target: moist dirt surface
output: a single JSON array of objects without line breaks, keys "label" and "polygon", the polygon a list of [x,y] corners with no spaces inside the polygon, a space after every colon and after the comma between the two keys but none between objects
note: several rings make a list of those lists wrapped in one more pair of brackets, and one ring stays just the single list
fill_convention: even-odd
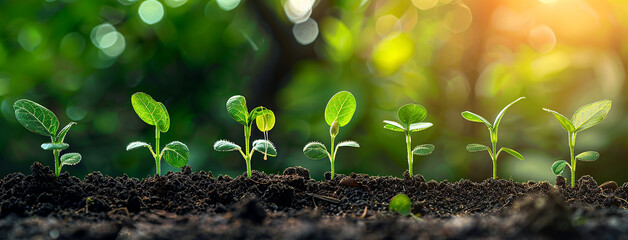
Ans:
[{"label": "moist dirt surface", "polygon": [[[465,179],[455,182],[426,181],[421,175],[409,176],[406,171],[404,178],[373,176],[362,174],[338,175],[332,180],[314,181],[305,168],[292,167],[277,175],[254,171],[251,179],[244,174],[234,178],[227,176],[215,176],[204,171],[194,172],[187,166],[182,171],[143,179],[105,176],[98,172],[91,173],[81,180],[65,172],[57,179],[48,167],[34,163],[29,174],[15,173],[5,176],[0,182],[0,239],[287,239],[506,239],[628,239],[628,183],[607,182],[599,185],[590,175],[581,177],[574,188],[568,187],[563,177],[557,177],[555,184],[531,181],[522,183],[502,179],[473,182]],[[419,220],[388,211],[388,202],[398,193],[406,193],[412,199],[412,212],[423,219]]]}]

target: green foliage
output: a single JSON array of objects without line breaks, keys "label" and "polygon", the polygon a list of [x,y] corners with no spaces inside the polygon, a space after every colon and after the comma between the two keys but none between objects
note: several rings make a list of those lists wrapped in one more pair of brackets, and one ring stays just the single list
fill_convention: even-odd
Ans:
[{"label": "green foliage", "polygon": [[[268,139],[268,132],[275,126],[275,116],[272,111],[262,106],[256,107],[250,113],[248,110],[245,97],[240,95],[236,95],[228,99],[226,105],[227,111],[231,117],[233,119],[244,126],[245,146],[245,153],[240,146],[227,140],[220,140],[214,143],[213,149],[216,151],[224,152],[229,151],[239,151],[245,160],[247,168],[247,175],[250,179],[252,175],[251,168],[251,161],[253,153],[257,151],[264,155],[264,160],[266,160],[268,156],[274,157],[277,155],[277,151],[274,145]],[[254,120],[259,130],[264,133],[264,139],[260,139],[253,141],[252,146],[249,146],[252,127]]]},{"label": "green foliage", "polygon": [[28,130],[43,136],[50,137],[51,142],[42,144],[41,148],[45,150],[53,150],[55,169],[55,174],[57,177],[60,175],[62,166],[67,165],[74,165],[80,163],[82,156],[78,153],[68,153],[60,156],[60,152],[68,148],[70,144],[64,143],[65,137],[70,129],[76,122],[71,122],[65,126],[62,130],[57,133],[59,125],[58,119],[54,113],[48,109],[37,103],[26,99],[20,99],[14,103],[13,107],[17,121]]},{"label": "green foliage", "polygon": [[398,132],[404,132],[406,137],[406,143],[409,174],[413,176],[413,155],[424,156],[431,154],[434,149],[434,145],[428,144],[420,145],[411,150],[411,137],[409,133],[421,131],[433,126],[433,124],[428,122],[421,122],[427,117],[427,111],[423,106],[416,104],[406,104],[398,109],[397,116],[401,123],[384,119],[384,128],[390,130]]},{"label": "green foliage", "polygon": [[569,166],[571,170],[571,183],[572,187],[575,186],[575,175],[577,160],[586,161],[596,161],[599,157],[599,153],[592,151],[583,152],[574,157],[574,155],[576,136],[579,132],[592,127],[600,123],[607,115],[611,109],[612,101],[610,100],[601,100],[581,107],[573,114],[571,121],[559,113],[555,111],[545,108],[543,110],[553,114],[559,123],[567,132],[568,136],[571,164],[567,164],[565,160],[560,160],[553,163],[552,168],[552,172],[557,175],[561,174],[563,172],[565,165]]},{"label": "green foliage", "polygon": [[349,123],[356,109],[356,101],[354,96],[350,92],[344,91],[340,91],[333,96],[328,102],[324,114],[325,121],[330,126],[331,146],[331,153],[327,151],[326,147],[322,143],[316,142],[311,142],[305,145],[303,152],[309,158],[316,160],[323,158],[326,156],[330,159],[331,167],[331,180],[335,175],[335,159],[339,147],[359,147],[358,143],[354,141],[345,141],[340,143],[334,147],[336,137],[339,131],[339,129]]},{"label": "green foliage", "polygon": [[186,145],[178,141],[174,141],[167,144],[160,152],[160,133],[169,131],[170,124],[170,118],[167,110],[163,103],[155,101],[152,97],[147,94],[142,92],[139,92],[132,95],[131,100],[132,106],[138,116],[147,124],[155,126],[155,137],[156,141],[155,146],[155,150],[147,143],[138,141],[129,143],[126,148],[127,151],[143,147],[148,148],[155,160],[156,168],[156,174],[161,175],[161,159],[164,158],[167,163],[174,167],[180,168],[186,165],[189,159],[189,150]]},{"label": "green foliage", "polygon": [[468,111],[462,112],[462,117],[467,120],[472,122],[476,122],[483,123],[487,126],[490,134],[490,138],[492,145],[492,149],[484,145],[480,144],[470,144],[466,146],[467,151],[471,152],[488,151],[492,161],[493,165],[493,179],[497,179],[497,159],[500,153],[503,151],[510,154],[515,157],[521,160],[524,160],[523,156],[519,153],[512,149],[503,147],[497,150],[498,130],[499,125],[507,109],[508,109],[517,102],[526,98],[524,97],[520,97],[514,101],[509,104],[500,111],[495,119],[493,124],[487,121],[486,119],[479,115]]}]

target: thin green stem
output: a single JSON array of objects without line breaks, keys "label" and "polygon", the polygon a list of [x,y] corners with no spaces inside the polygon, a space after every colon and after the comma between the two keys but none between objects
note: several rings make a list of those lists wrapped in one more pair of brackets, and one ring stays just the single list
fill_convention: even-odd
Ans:
[{"label": "thin green stem", "polygon": [[158,127],[156,127],[155,130],[155,134],[156,142],[154,155],[156,166],[156,173],[159,177],[161,170],[160,165],[161,161],[160,160],[161,155],[160,152],[160,131]]},{"label": "thin green stem", "polygon": [[408,164],[409,174],[412,178],[413,174],[413,156],[411,148],[411,139],[410,132],[408,131],[406,131],[406,139],[407,151],[408,157],[407,155],[408,160]]},{"label": "thin green stem", "polygon": [[493,179],[497,179],[497,148],[497,137],[496,133],[492,133],[494,132],[490,130],[490,134],[492,146],[491,158],[493,166]]},{"label": "thin green stem", "polygon": [[60,174],[61,166],[59,156],[60,158],[60,151],[62,150],[53,150],[55,165],[55,174],[57,178],[61,175]]},{"label": "thin green stem", "polygon": [[571,165],[571,183],[572,189],[575,185],[575,180],[576,164],[577,162],[574,156],[575,141],[576,133],[569,133],[569,138],[568,136],[569,144],[570,155]]},{"label": "thin green stem", "polygon": [[331,166],[331,178],[329,179],[333,179],[335,175],[335,170],[334,165],[336,153],[337,152],[334,146],[335,144],[335,136],[331,136],[331,156],[330,160]]},{"label": "thin green stem", "polygon": [[244,126],[245,138],[245,143],[246,155],[245,159],[247,170],[247,174],[250,179],[252,177],[251,164],[251,157],[249,144],[250,140],[251,131],[251,127],[246,125]]}]

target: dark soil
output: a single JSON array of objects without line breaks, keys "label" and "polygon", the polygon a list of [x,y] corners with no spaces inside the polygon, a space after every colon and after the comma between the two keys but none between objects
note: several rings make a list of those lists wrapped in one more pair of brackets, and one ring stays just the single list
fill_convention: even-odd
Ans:
[{"label": "dark soil", "polygon": [[[95,171],[81,180],[64,172],[57,180],[49,168],[35,162],[30,175],[19,173],[10,174],[0,181],[0,239],[263,239],[406,239],[513,238],[536,239],[559,238],[582,239],[628,239],[628,182],[620,186],[611,181],[599,186],[593,178],[586,176],[579,179],[575,188],[566,186],[564,178],[558,177],[555,185],[545,182],[532,182],[520,183],[502,179],[474,182],[464,179],[453,183],[446,181],[427,181],[420,175],[410,176],[406,173],[404,179],[389,177],[374,177],[363,174],[338,175],[332,180],[317,181],[310,179],[308,170],[299,167],[286,169],[282,175],[268,175],[255,171],[250,179],[244,174],[235,178],[227,176],[213,176],[203,171],[193,172],[185,166],[180,173],[172,173],[140,180],[126,176],[112,178]],[[414,214],[422,216],[423,222],[387,211],[389,200],[398,193],[404,193],[411,197]]]}]

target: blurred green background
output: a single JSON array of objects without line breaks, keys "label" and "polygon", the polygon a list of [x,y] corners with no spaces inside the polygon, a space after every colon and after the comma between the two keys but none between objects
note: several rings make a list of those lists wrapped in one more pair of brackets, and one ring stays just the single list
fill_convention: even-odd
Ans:
[{"label": "blurred green background", "polygon": [[[278,123],[268,135],[278,148],[279,155],[266,161],[257,153],[252,160],[252,168],[275,174],[290,166],[304,166],[319,180],[329,168],[329,160],[310,160],[303,155],[302,148],[309,140],[329,144],[329,131],[322,114],[328,99],[339,90],[350,90],[357,99],[358,108],[351,122],[340,130],[338,140],[355,140],[363,146],[358,149],[341,149],[336,162],[336,173],[361,173],[400,176],[407,167],[403,134],[384,130],[382,120],[396,120],[397,107],[410,102],[424,105],[428,111],[427,121],[434,123],[434,127],[413,135],[413,145],[431,143],[436,145],[435,153],[426,157],[415,157],[414,171],[430,179],[455,181],[463,177],[478,181],[491,176],[491,161],[487,153],[466,153],[465,146],[469,143],[489,144],[488,132],[482,124],[464,121],[459,112],[471,110],[492,120],[501,108],[521,95],[528,98],[510,109],[502,121],[498,144],[516,149],[526,157],[524,162],[503,154],[498,161],[498,176],[518,181],[555,179],[550,170],[551,163],[558,159],[568,159],[567,135],[551,114],[541,111],[545,106],[570,117],[579,106],[603,99],[613,99],[612,111],[602,123],[578,135],[575,151],[597,150],[602,157],[595,163],[579,162],[577,176],[590,174],[600,181],[628,182],[628,166],[624,153],[628,146],[627,94],[626,77],[628,57],[628,3],[623,0],[545,0],[535,1],[501,0],[466,1],[454,0],[141,0],[0,0],[0,176],[16,171],[27,172],[34,161],[53,166],[52,153],[38,147],[49,139],[29,132],[17,123],[11,105],[20,97],[34,100],[56,112],[63,127],[69,121],[78,121],[66,138],[70,151],[83,154],[82,163],[62,169],[80,177],[95,170],[114,176],[127,174],[136,178],[154,174],[154,162],[147,150],[124,151],[130,141],[154,142],[154,128],[143,123],[132,110],[130,96],[137,91],[146,92],[166,105],[172,118],[170,131],[162,135],[162,143],[178,140],[188,144],[191,152],[190,165],[194,171],[202,170],[235,176],[245,172],[245,162],[238,153],[215,152],[211,147],[217,139],[227,139],[243,145],[243,127],[228,116],[224,103],[231,95],[241,94],[247,98],[249,109],[262,105],[274,110]],[[260,131],[254,131],[253,139],[262,138]],[[163,163],[164,170],[177,170]]]}]

